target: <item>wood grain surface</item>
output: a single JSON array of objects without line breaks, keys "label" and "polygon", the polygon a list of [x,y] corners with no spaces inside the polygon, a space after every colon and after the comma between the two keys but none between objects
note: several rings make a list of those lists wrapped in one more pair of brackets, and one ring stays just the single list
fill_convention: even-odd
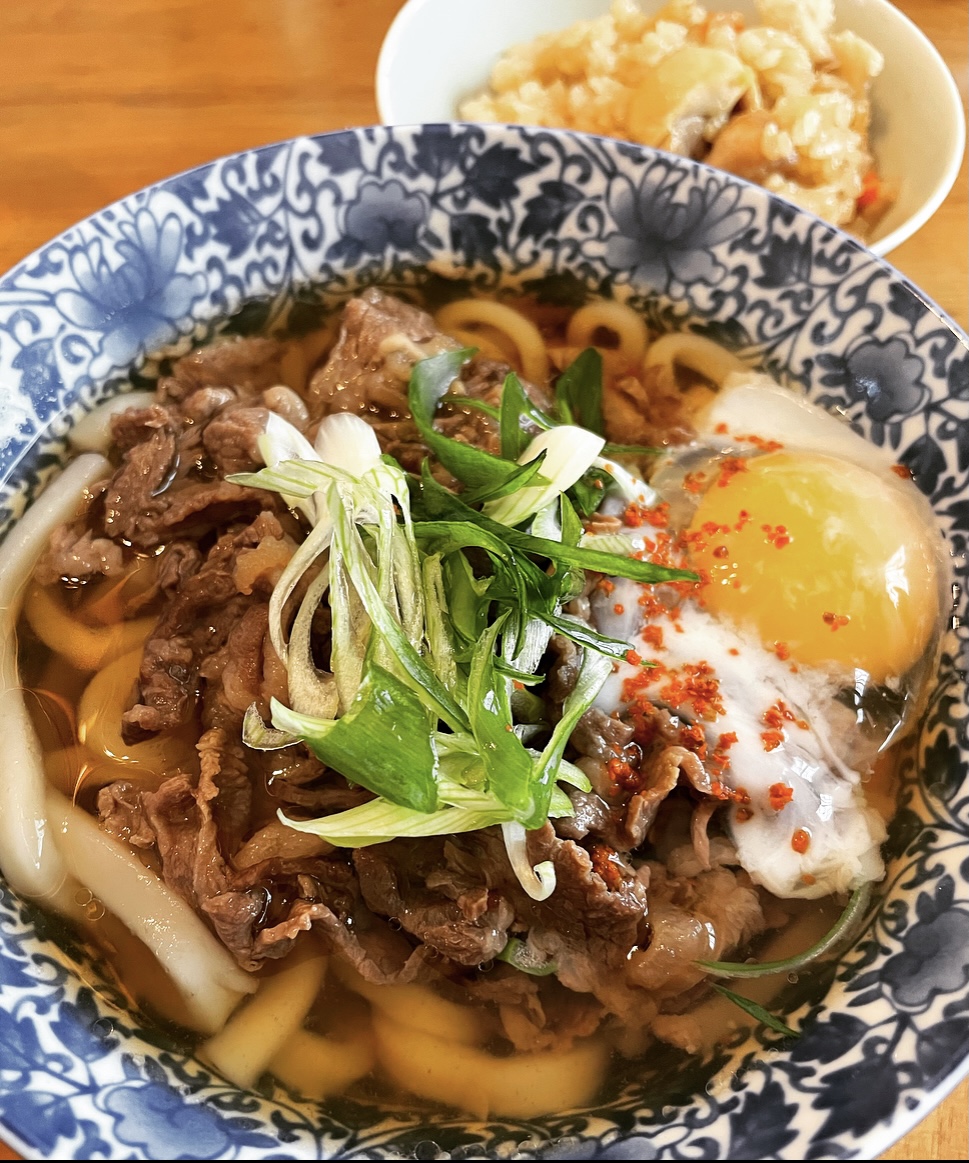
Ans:
[{"label": "wood grain surface", "polygon": [[[0,0],[0,272],[76,221],[147,184],[221,155],[296,135],[376,122],[373,75],[381,40],[402,0]],[[965,163],[952,193],[927,225],[891,255],[889,260],[964,326],[969,325],[969,204]],[[963,1082],[941,1105],[881,1158],[951,1160],[969,1158],[967,1082]],[[952,70],[965,99],[969,83],[966,0],[903,0],[898,4],[936,44]],[[1,1159],[19,1157],[0,1143]]]}]

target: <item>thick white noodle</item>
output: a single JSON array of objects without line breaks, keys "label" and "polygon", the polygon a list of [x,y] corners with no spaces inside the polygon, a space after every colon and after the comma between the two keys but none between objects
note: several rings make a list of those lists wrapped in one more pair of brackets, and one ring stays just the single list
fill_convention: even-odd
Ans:
[{"label": "thick white noodle", "polygon": [[103,402],[82,418],[72,429],[68,438],[72,447],[79,452],[106,452],[111,443],[111,421],[114,416],[131,408],[143,408],[154,402],[156,398],[154,391],[133,391],[116,396]]},{"label": "thick white noodle", "polygon": [[258,992],[222,1030],[204,1044],[200,1054],[230,1081],[243,1088],[251,1088],[268,1068],[271,1062],[300,1028],[321,988],[326,968],[326,959],[316,948],[296,948],[284,968],[264,980]]},{"label": "thick white noodle", "polygon": [[188,903],[166,886],[153,871],[145,867],[128,847],[104,832],[91,817],[53,789],[46,798],[48,822],[68,871],[151,950],[182,995],[194,1029],[212,1034],[223,1026],[242,996],[255,990],[258,981],[241,969]]},{"label": "thick white noodle", "polygon": [[17,664],[16,626],[24,589],[54,530],[77,514],[86,488],[110,472],[110,464],[98,454],[78,456],[48,487],[11,530],[0,548],[0,718],[7,741],[4,758],[0,768],[0,869],[13,891],[74,915],[77,911],[71,907],[72,893],[65,866],[50,835],[45,810],[46,782],[40,744],[27,710]]},{"label": "thick white noodle", "polygon": [[719,386],[730,373],[748,371],[746,365],[721,345],[707,338],[686,332],[677,332],[663,335],[648,346],[644,360],[644,369],[659,366],[665,366],[669,375],[673,375],[676,363],[688,368]]},{"label": "thick white noodle", "polygon": [[489,327],[507,336],[517,350],[523,377],[535,384],[542,385],[547,381],[549,368],[545,342],[538,328],[528,318],[507,305],[484,299],[461,299],[445,305],[437,312],[436,321],[441,329],[450,334],[457,328],[463,332],[476,327]]},{"label": "thick white noodle", "polygon": [[645,355],[649,337],[645,321],[631,308],[624,304],[607,300],[598,300],[581,308],[573,314],[567,325],[566,341],[570,347],[584,347],[593,346],[597,332],[604,330],[615,334],[618,340],[618,350],[623,359],[631,364],[639,363]]}]

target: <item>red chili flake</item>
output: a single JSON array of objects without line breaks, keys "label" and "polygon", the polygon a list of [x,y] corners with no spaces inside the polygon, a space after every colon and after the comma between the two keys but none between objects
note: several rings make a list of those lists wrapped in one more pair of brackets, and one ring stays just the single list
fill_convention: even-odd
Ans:
[{"label": "red chili flake", "polygon": [[749,434],[736,437],[738,440],[748,443],[766,453],[777,451],[785,447],[782,443],[773,439],[767,439],[755,434]]},{"label": "red chili flake", "polygon": [[634,767],[620,755],[609,760],[606,765],[608,777],[614,785],[625,790],[635,791],[641,789],[645,778],[641,772]]},{"label": "red chili flake", "polygon": [[606,577],[602,577],[596,584],[596,588],[607,595],[611,594],[615,589],[615,583]]},{"label": "red chili flake", "polygon": [[719,487],[726,487],[737,474],[748,471],[748,466],[746,460],[740,457],[727,457],[721,462],[720,471],[720,476],[717,483]]},{"label": "red chili flake", "polygon": [[725,422],[721,422],[716,425],[715,430],[716,434],[727,434],[729,430],[727,425]]},{"label": "red chili flake", "polygon": [[516,690],[524,690],[524,683],[518,680],[513,680],[513,688]]},{"label": "red chili flake", "polygon": [[914,479],[912,472],[909,468],[902,464],[895,464],[891,466],[891,470],[902,479],[909,480]]},{"label": "red chili flake", "polygon": [[685,724],[680,727],[678,734],[678,739],[680,746],[694,753],[702,760],[706,758],[707,746],[705,737],[702,730],[694,724]]},{"label": "red chili flake", "polygon": [[729,766],[729,759],[727,753],[732,746],[738,741],[737,735],[733,732],[720,734],[713,752],[708,761],[711,764],[722,769]]},{"label": "red chili flake", "polygon": [[768,798],[770,807],[775,811],[781,811],[793,798],[793,789],[782,782],[778,782],[771,785],[768,790]]},{"label": "red chili flake", "polygon": [[764,749],[767,752],[773,751],[783,743],[785,737],[783,731],[777,730],[769,730],[761,733],[761,737]]},{"label": "red chili flake", "polygon": [[622,615],[625,611],[624,605],[620,603],[616,603],[613,608],[616,615]]},{"label": "red chili flake", "polygon": [[809,873],[803,873],[800,878],[802,883],[808,886],[814,885],[816,882],[816,877]]},{"label": "red chili flake", "polygon": [[850,617],[846,615],[839,615],[829,611],[823,613],[822,619],[831,629],[834,632],[846,625],[850,622]]},{"label": "red chili flake", "polygon": [[808,725],[805,720],[797,718],[794,713],[781,698],[765,711],[761,720],[770,728],[781,729],[786,722],[794,723],[801,729],[807,729]]},{"label": "red chili flake", "polygon": [[603,881],[610,890],[615,891],[621,887],[623,880],[622,870],[618,860],[618,853],[606,844],[596,843],[590,847],[590,857],[593,870]]},{"label": "red chili flake", "polygon": [[784,525],[770,526],[768,523],[761,526],[765,534],[765,539],[779,549],[783,548],[790,544],[792,539]]},{"label": "red chili flake", "polygon": [[740,652],[737,648],[733,647],[728,649],[728,653],[734,656],[739,656]]},{"label": "red chili flake", "polygon": [[738,514],[738,520],[734,526],[734,531],[738,532],[742,530],[746,524],[752,520],[750,513],[747,510],[741,509]]},{"label": "red chili flake", "polygon": [[784,642],[775,642],[774,644],[773,651],[779,660],[786,661],[790,658],[790,650],[788,644]]},{"label": "red chili flake", "polygon": [[800,854],[806,853],[810,844],[810,833],[802,827],[795,830],[792,836],[791,845],[794,850]]},{"label": "red chili flake", "polygon": [[600,478],[596,477],[591,481],[592,487],[600,490],[604,489],[604,481]]},{"label": "red chili flake", "polygon": [[695,664],[686,662],[679,670],[667,671],[659,691],[659,699],[671,707],[689,706],[697,717],[709,721],[726,712],[720,696],[719,681],[709,663],[702,661]]},{"label": "red chili flake", "polygon": [[635,650],[631,649],[625,653],[625,660],[629,665],[638,666],[642,664],[642,658]]},{"label": "red chili flake", "polygon": [[651,508],[640,504],[634,503],[629,504],[623,514],[622,521],[628,527],[638,528],[644,525],[649,525],[655,528],[665,528],[669,523],[669,502],[661,502],[656,506]]},{"label": "red chili flake", "polygon": [[729,554],[729,548],[725,545],[718,545],[712,551],[712,555],[716,558],[721,559],[726,558]]},{"label": "red chili flake", "polygon": [[754,814],[750,808],[742,805],[737,810],[735,814],[735,820],[739,823],[745,822],[751,819]]},{"label": "red chili flake", "polygon": [[663,629],[659,624],[652,623],[645,626],[642,631],[641,636],[645,642],[655,650],[659,650],[663,649]]},{"label": "red chili flake", "polygon": [[706,479],[706,473],[702,472],[685,474],[683,485],[684,490],[693,494],[698,494],[704,491]]}]

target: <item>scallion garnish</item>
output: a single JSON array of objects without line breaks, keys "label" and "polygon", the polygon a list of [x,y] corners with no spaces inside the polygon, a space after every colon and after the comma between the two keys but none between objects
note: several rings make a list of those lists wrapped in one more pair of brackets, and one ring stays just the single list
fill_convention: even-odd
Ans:
[{"label": "scallion garnish", "polygon": [[[477,404],[448,393],[473,350],[463,349],[421,361],[413,368],[408,397],[415,423],[430,452],[466,489],[460,498],[434,480],[425,464],[420,480],[408,477],[391,458],[381,455],[372,429],[356,415],[331,415],[321,423],[315,446],[278,416],[273,418],[260,444],[266,468],[229,479],[279,492],[312,526],[277,583],[269,610],[273,644],[289,670],[291,707],[273,701],[271,728],[251,709],[246,718],[245,739],[259,749],[302,741],[319,759],[376,796],[366,804],[319,819],[284,822],[341,846],[362,846],[399,837],[440,835],[500,825],[511,865],[528,894],[544,900],[555,888],[553,863],[529,864],[525,833],[573,810],[563,783],[589,790],[588,779],[563,756],[569,737],[627,647],[563,612],[563,605],[582,588],[585,569],[651,582],[694,579],[694,574],[582,545],[583,526],[568,496],[602,452],[601,419],[601,359],[586,352],[556,388],[556,420],[539,411],[515,376],[508,376],[497,417],[501,431],[501,457],[452,439],[433,428],[434,414],[441,400]],[[553,632],[568,636],[582,648],[578,677],[553,726],[545,719],[541,700],[527,689],[542,683],[541,661]],[[330,671],[319,671],[311,645],[312,618],[321,601],[328,601],[331,615]],[[304,595],[289,630],[291,600],[300,586]],[[603,493],[617,481],[599,466]]]},{"label": "scallion garnish", "polygon": [[831,951],[850,937],[853,929],[864,915],[871,898],[872,887],[869,882],[854,891],[846,907],[835,924],[824,937],[804,952],[774,962],[719,962],[697,961],[696,965],[715,977],[752,979],[773,974],[797,971]]}]

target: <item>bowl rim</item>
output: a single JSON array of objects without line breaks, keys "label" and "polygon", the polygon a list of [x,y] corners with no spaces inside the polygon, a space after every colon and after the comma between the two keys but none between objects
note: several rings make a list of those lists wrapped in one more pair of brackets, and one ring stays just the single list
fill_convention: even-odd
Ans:
[{"label": "bowl rim", "polygon": [[[17,273],[28,268],[47,248],[67,238],[78,228],[94,222],[106,213],[127,208],[130,201],[166,188],[183,177],[211,169],[234,159],[255,155],[306,141],[317,141],[346,134],[364,134],[376,129],[414,131],[426,125],[392,127],[378,126],[345,128],[316,135],[302,135],[227,154],[171,175],[127,195],[79,220],[23,258],[0,277],[0,295]],[[944,311],[887,261],[864,247],[855,239],[807,211],[794,207],[795,217],[812,220],[826,231],[862,254],[864,264],[878,266],[919,300],[960,342],[969,353],[969,334]],[[892,1123],[889,1138],[871,1131],[861,1142],[875,1141],[881,1151],[906,1133],[955,1088],[969,1072],[969,1056],[960,1067],[929,1092],[917,1106],[899,1113],[902,1117]],[[790,205],[762,187],[696,162],[640,146],[634,146],[638,152],[668,159],[677,168],[686,168],[715,174],[719,181],[756,189],[758,198]],[[497,124],[486,128],[497,131],[522,130],[526,133],[539,133],[562,137],[601,140],[614,149],[617,140],[566,130],[549,130]],[[23,1140],[0,1113],[0,1124],[5,1138],[28,1158],[48,1158]],[[449,123],[444,126],[468,129],[483,128],[476,123]]]},{"label": "bowl rim", "polygon": [[[907,240],[929,221],[946,199],[958,176],[966,150],[966,113],[958,86],[940,51],[924,31],[906,14],[888,0],[867,0],[883,11],[887,20],[893,21],[915,40],[935,65],[938,77],[945,93],[948,134],[945,150],[946,162],[935,183],[919,207],[887,234],[873,240],[866,248],[882,258]],[[400,110],[400,94],[394,91],[394,66],[401,56],[411,22],[419,17],[424,8],[440,4],[442,0],[405,0],[388,27],[379,51],[374,74],[376,103],[381,123],[402,126],[429,122],[415,122],[407,112]],[[475,0],[446,0],[449,6],[471,2]],[[603,16],[608,10],[608,0],[602,0]],[[502,122],[483,122],[479,124],[498,125]],[[554,9],[550,8],[550,20],[554,20]],[[565,128],[564,132],[582,132]],[[456,117],[443,120],[461,120]]]}]

